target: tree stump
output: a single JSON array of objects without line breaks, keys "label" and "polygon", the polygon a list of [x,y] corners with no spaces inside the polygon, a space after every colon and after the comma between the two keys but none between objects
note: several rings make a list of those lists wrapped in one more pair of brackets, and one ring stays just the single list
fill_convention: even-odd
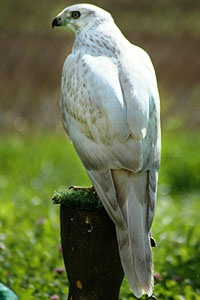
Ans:
[{"label": "tree stump", "polygon": [[93,189],[71,189],[55,193],[53,199],[55,203],[60,203],[61,240],[63,256],[66,270],[69,282],[69,291],[68,300],[117,300],[119,296],[119,291],[124,275],[120,260],[116,235],[115,226],[108,216],[99,199],[96,193]]}]

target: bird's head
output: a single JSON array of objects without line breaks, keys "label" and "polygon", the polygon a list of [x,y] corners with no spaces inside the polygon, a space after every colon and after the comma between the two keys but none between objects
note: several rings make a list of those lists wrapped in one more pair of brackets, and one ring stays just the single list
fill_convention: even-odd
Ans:
[{"label": "bird's head", "polygon": [[52,23],[52,27],[59,26],[63,26],[69,29],[75,33],[76,34],[80,33],[80,32],[88,26],[92,26],[101,22],[112,20],[112,18],[110,14],[104,10],[94,5],[88,4],[75,4],[77,5],[73,5],[66,8],[60,13],[55,17]]}]

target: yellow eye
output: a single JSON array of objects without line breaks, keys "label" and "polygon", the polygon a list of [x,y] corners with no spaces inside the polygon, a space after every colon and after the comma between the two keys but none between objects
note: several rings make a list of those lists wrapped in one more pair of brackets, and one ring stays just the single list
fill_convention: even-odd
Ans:
[{"label": "yellow eye", "polygon": [[80,13],[79,11],[73,11],[71,15],[73,17],[71,18],[78,19],[79,18],[81,14]]}]

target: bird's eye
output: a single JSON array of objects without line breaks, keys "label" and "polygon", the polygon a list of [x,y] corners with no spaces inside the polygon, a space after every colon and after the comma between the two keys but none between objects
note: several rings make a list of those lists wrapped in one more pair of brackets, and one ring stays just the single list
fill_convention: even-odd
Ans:
[{"label": "bird's eye", "polygon": [[79,11],[73,11],[71,15],[73,17],[71,18],[78,19],[79,18],[81,14],[80,13]]}]

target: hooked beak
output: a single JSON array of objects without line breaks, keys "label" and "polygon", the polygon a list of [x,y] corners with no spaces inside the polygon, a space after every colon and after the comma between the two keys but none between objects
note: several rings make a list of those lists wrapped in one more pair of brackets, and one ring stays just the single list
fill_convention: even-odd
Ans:
[{"label": "hooked beak", "polygon": [[61,18],[59,17],[55,17],[52,22],[52,28],[54,28],[56,26],[61,26],[62,24]]}]

